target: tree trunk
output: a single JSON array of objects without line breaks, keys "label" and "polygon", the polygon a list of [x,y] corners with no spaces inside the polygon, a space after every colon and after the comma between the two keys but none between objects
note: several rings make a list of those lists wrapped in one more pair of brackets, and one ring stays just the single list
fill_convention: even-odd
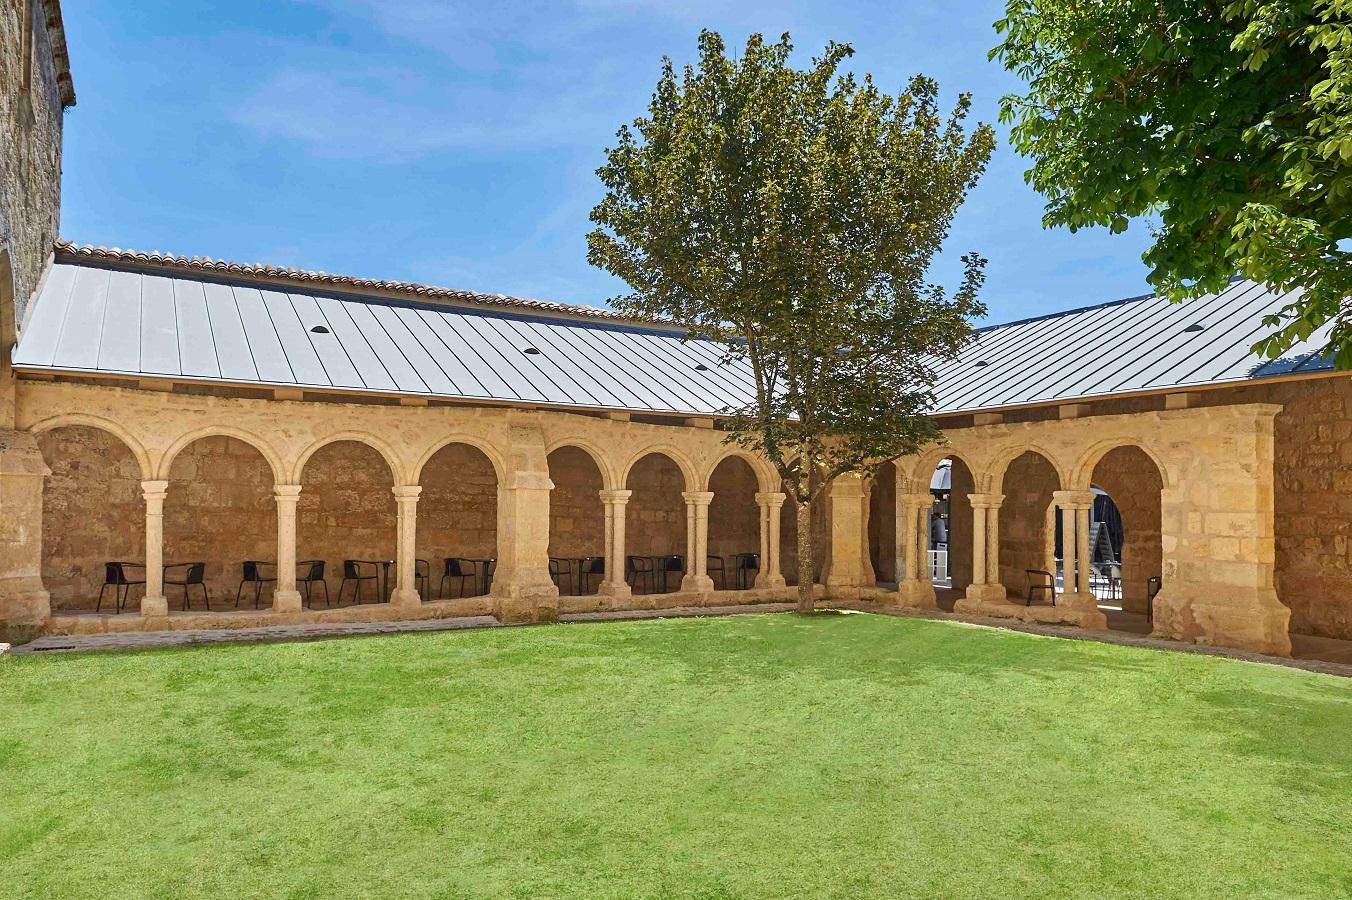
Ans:
[{"label": "tree trunk", "polygon": [[813,535],[812,531],[811,502],[797,501],[796,517],[797,521],[797,551],[798,589],[797,614],[811,614],[814,609],[813,589],[814,585]]}]

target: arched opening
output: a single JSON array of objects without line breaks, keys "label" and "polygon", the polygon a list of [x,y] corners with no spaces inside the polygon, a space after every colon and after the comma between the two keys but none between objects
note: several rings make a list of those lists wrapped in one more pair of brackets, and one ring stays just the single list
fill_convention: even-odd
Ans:
[{"label": "arched opening", "polygon": [[549,476],[554,486],[550,496],[549,549],[551,576],[563,596],[595,593],[604,580],[605,548],[605,506],[599,495],[604,488],[604,479],[597,463],[587,451],[575,446],[564,446],[554,450],[547,457]]},{"label": "arched opening", "polygon": [[960,457],[952,456],[938,462],[930,477],[930,493],[935,500],[930,518],[930,551],[929,568],[931,580],[935,587],[937,604],[940,609],[951,612],[957,600],[962,597],[973,578],[973,515],[968,495],[976,491],[975,478],[970,467]]},{"label": "arched opening", "polygon": [[1054,492],[1062,489],[1060,478],[1054,466],[1043,456],[1035,451],[1026,451],[1010,462],[1003,475],[1000,492],[1005,496],[999,511],[999,578],[1008,597],[1017,602],[1038,602],[1050,605],[1054,602],[1053,591],[1035,590],[1038,585],[1045,586],[1049,578],[1055,584],[1056,572],[1053,551],[1054,530],[1053,517]]},{"label": "arched opening", "polygon": [[440,448],[424,465],[419,480],[422,490],[417,509],[417,585],[424,599],[445,596],[480,596],[488,593],[497,557],[498,480],[493,464],[483,451],[465,443],[453,443]]},{"label": "arched opening", "polygon": [[629,471],[625,487],[633,492],[626,506],[626,579],[636,593],[666,592],[678,589],[686,563],[687,525],[686,506],[682,493],[688,489],[682,470],[668,455],[654,451],[642,457]]},{"label": "arched opening", "polygon": [[[218,609],[269,605],[276,572],[276,503],[273,495],[274,475],[264,456],[247,442],[230,436],[218,435],[199,438],[178,451],[170,466],[164,508],[165,595],[171,608],[193,607]],[[193,564],[202,564],[200,587],[194,584]]]},{"label": "arched opening", "polygon": [[1091,588],[1108,620],[1108,628],[1143,633],[1150,632],[1149,606],[1152,593],[1159,588],[1162,571],[1161,511],[1163,479],[1156,463],[1138,447],[1126,445],[1112,449],[1098,460],[1091,476],[1096,495],[1091,515],[1090,544]]},{"label": "arched opening", "polygon": [[[50,595],[52,611],[116,611],[118,592],[126,597],[126,611],[137,612],[144,586],[104,587],[108,563],[137,563],[127,570],[129,580],[144,581],[145,537],[145,506],[141,489],[142,471],[132,451],[115,435],[91,426],[63,426],[37,434],[37,442],[51,473],[45,480],[43,494],[42,539],[42,579]],[[100,606],[100,590],[105,595]]]},{"label": "arched opening", "polygon": [[889,463],[880,467],[872,480],[869,501],[868,533],[870,558],[877,582],[894,586],[898,579],[896,554],[897,536],[896,504],[897,488],[897,470],[893,464]]},{"label": "arched opening", "polygon": [[708,550],[707,571],[717,589],[743,589],[753,587],[761,565],[768,563],[760,558],[760,510],[755,498],[759,485],[755,472],[745,460],[737,456],[729,456],[721,461],[710,475],[708,489],[713,493],[708,514]]},{"label": "arched opening", "polygon": [[[391,470],[381,453],[369,445],[355,440],[338,440],[320,447],[305,463],[301,476],[301,489],[297,507],[297,531],[298,589],[310,605],[351,605],[357,603],[385,602],[392,584],[397,515]],[[304,580],[310,574],[315,581]]]}]

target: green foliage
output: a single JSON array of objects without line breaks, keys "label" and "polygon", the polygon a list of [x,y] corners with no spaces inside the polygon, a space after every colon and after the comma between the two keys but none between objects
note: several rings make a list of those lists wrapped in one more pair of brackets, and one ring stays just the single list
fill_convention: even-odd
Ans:
[{"label": "green foliage", "polygon": [[1275,330],[1254,348],[1274,358],[1330,322],[1329,346],[1340,368],[1352,368],[1352,254],[1345,243],[1352,237],[1352,0],[1012,0],[996,28],[1003,40],[990,54],[1028,83],[1027,93],[1003,98],[1001,119],[1011,123],[1014,145],[1035,160],[1026,180],[1049,199],[1043,224],[1076,228],[1097,225],[1121,231],[1132,216],[1158,215],[1154,244],[1145,255],[1152,285],[1174,301],[1221,289],[1237,273],[1284,291],[1300,289],[1303,295],[1264,323]]},{"label": "green foliage", "polygon": [[926,414],[933,404],[934,362],[954,355],[971,335],[968,319],[984,311],[977,297],[984,260],[968,255],[963,285],[951,296],[925,278],[956,210],[984,168],[994,145],[993,131],[983,124],[964,134],[970,98],[964,94],[947,117],[939,112],[937,83],[919,76],[896,98],[877,90],[870,77],[837,74],[852,49],[834,42],[804,71],[791,67],[789,35],[772,45],[753,35],[740,58],[730,59],[718,34],[703,32],[699,64],[678,74],[667,59],[647,115],[622,129],[599,174],[609,192],[591,214],[599,227],[589,235],[589,261],[625,280],[634,292],[615,301],[627,313],[678,320],[696,335],[729,341],[729,355],[747,361],[756,377],[756,402],[731,414],[731,440],[764,453],[777,467],[790,494],[802,505],[838,474],[878,465],[935,438],[936,430]]}]

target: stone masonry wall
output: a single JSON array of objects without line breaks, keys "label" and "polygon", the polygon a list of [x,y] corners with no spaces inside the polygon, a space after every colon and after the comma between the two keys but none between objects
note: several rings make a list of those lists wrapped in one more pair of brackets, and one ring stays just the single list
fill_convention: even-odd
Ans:
[{"label": "stone masonry wall", "polygon": [[[626,554],[644,556],[686,553],[686,511],[682,492],[687,488],[680,468],[666,456],[654,453],[645,457],[635,465],[628,476],[626,488],[634,492],[627,503],[626,524]],[[674,574],[668,577],[668,587],[675,588]],[[641,590],[648,589],[646,577]],[[660,589],[661,581],[659,576],[655,582]]]},{"label": "stone masonry wall", "polygon": [[[716,467],[709,480],[709,490],[715,493],[709,507],[708,542],[708,555],[722,557],[726,572],[726,585],[729,589],[736,588],[735,555],[739,553],[759,553],[760,541],[760,509],[754,497],[758,489],[755,473],[741,458],[730,457]],[[716,587],[722,587],[719,577],[711,570]],[[748,573],[748,586],[755,574]]]},{"label": "stone masonry wall", "polygon": [[[338,441],[320,448],[308,461],[302,474],[302,485],[297,514],[297,560],[322,559],[327,563],[326,577],[332,601],[337,602],[344,559],[390,560],[396,553],[396,504],[391,490],[393,483],[389,467],[377,451],[367,445],[351,441]],[[369,581],[362,588],[363,602],[374,602],[377,593]],[[346,602],[351,603],[352,586],[348,587]]]},{"label": "stone masonry wall", "polygon": [[[44,486],[42,533],[42,579],[51,596],[52,610],[93,609],[104,578],[105,561],[144,561],[144,503],[142,499],[139,468],[131,452],[118,439],[101,430],[85,427],[62,427],[36,436],[43,457],[51,471]],[[129,597],[134,610],[142,591],[138,586]],[[105,596],[105,612],[114,608],[111,588]]]},{"label": "stone masonry wall", "polygon": [[871,493],[868,527],[870,554],[877,580],[881,582],[896,582],[896,470],[895,466],[889,464],[880,468],[873,481]]},{"label": "stone masonry wall", "polygon": [[[451,444],[438,451],[428,462],[421,475],[422,492],[417,507],[417,558],[427,561],[430,577],[428,599],[437,595],[446,557],[489,559],[497,557],[497,479],[492,464],[479,449],[463,444]],[[448,595],[455,596],[459,588],[458,580],[446,583]]]},{"label": "stone masonry wall", "polygon": [[1095,467],[1092,478],[1093,484],[1107,492],[1121,513],[1123,524],[1122,570],[1123,608],[1129,611],[1145,613],[1147,603],[1147,579],[1162,574],[1161,520],[1161,477],[1155,463],[1140,449],[1133,447],[1119,447],[1106,454]]},{"label": "stone masonry wall", "polygon": [[1011,462],[1004,475],[1001,491],[1005,498],[999,511],[999,564],[1000,580],[1010,598],[1027,597],[1028,585],[1027,569],[1047,569],[1047,511],[1053,500],[1052,494],[1061,487],[1055,470],[1047,460],[1036,453],[1026,452]]},{"label": "stone masonry wall", "polygon": [[952,463],[948,561],[952,589],[962,591],[972,582],[972,561],[973,514],[968,495],[975,492],[974,477],[970,469],[962,460],[954,458]]}]

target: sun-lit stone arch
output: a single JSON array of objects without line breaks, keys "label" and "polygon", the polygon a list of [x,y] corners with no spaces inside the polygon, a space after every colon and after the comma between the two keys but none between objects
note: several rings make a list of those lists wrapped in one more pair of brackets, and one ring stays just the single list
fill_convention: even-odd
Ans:
[{"label": "sun-lit stone arch", "polygon": [[408,471],[409,484],[418,484],[426,464],[442,449],[455,444],[463,444],[479,450],[489,460],[500,485],[506,476],[507,469],[503,454],[497,446],[479,436],[463,432],[439,437],[437,441],[425,450],[417,461]]},{"label": "sun-lit stone arch", "polygon": [[[344,431],[325,436],[316,440],[305,449],[290,468],[290,483],[301,484],[301,479],[307,462],[317,451],[330,444],[349,441],[365,444],[378,452],[389,468],[394,485],[416,483],[407,480],[406,468],[398,455],[388,443],[377,437],[368,433],[355,431]],[[458,441],[447,441],[453,443]]]},{"label": "sun-lit stone arch", "polygon": [[593,442],[580,438],[573,437],[559,439],[547,445],[545,451],[546,460],[555,451],[569,447],[573,447],[582,451],[590,457],[601,474],[603,489],[612,490],[622,488],[623,482],[616,479],[614,467],[610,460],[609,455]]},{"label": "sun-lit stone arch", "polygon": [[713,458],[702,472],[699,482],[698,490],[708,490],[711,478],[718,467],[729,458],[737,458],[747,463],[756,478],[758,490],[762,492],[780,492],[782,488],[778,474],[770,462],[765,459],[740,448],[731,448]]},{"label": "sun-lit stone arch", "polygon": [[1045,446],[1034,442],[1018,442],[1001,446],[993,455],[984,473],[975,473],[979,484],[983,484],[988,491],[997,493],[1000,491],[1004,476],[1011,463],[1026,453],[1033,453],[1046,461],[1055,473],[1059,483],[1064,490],[1070,483],[1065,463],[1060,456]]},{"label": "sun-lit stone arch", "polygon": [[624,466],[617,481],[622,487],[626,484],[633,469],[641,460],[650,455],[661,455],[671,460],[682,473],[685,491],[694,490],[700,483],[696,468],[687,455],[673,446],[666,444],[656,444],[644,447],[631,456]]},{"label": "sun-lit stone arch", "polygon": [[120,440],[132,454],[139,465],[142,481],[153,480],[155,470],[149,453],[142,442],[129,431],[114,421],[93,415],[77,413],[67,413],[44,419],[34,424],[29,430],[33,435],[65,427],[88,427],[104,431]]},{"label": "sun-lit stone arch", "polygon": [[924,451],[917,456],[900,458],[895,461],[899,475],[898,486],[905,485],[907,493],[925,493],[929,492],[934,471],[944,459],[955,459],[961,461],[973,475],[977,492],[985,490],[982,478],[986,468],[978,456],[948,444],[940,444]]},{"label": "sun-lit stone arch", "polygon": [[204,438],[219,436],[234,438],[250,446],[258,452],[267,463],[276,483],[282,483],[282,479],[286,476],[287,470],[279,454],[266,440],[245,430],[226,425],[215,425],[204,427],[180,436],[159,458],[157,479],[168,480],[174,461],[182,451],[193,443]]},{"label": "sun-lit stone arch", "polygon": [[1139,450],[1154,463],[1159,473],[1164,490],[1170,489],[1172,481],[1168,467],[1157,451],[1146,442],[1136,437],[1124,436],[1097,441],[1080,454],[1066,483],[1068,488],[1074,490],[1090,490],[1094,471],[1098,464],[1109,452],[1120,447],[1131,447]]}]

